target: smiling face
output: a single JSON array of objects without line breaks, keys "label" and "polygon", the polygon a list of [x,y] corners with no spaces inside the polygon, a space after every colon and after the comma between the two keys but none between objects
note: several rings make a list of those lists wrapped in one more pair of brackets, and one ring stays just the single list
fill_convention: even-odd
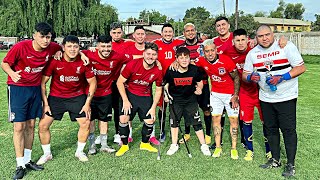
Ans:
[{"label": "smiling face", "polygon": [[183,35],[184,35],[186,39],[191,40],[193,40],[196,36],[197,32],[194,26],[192,25],[188,25],[190,26],[186,26],[184,29]]},{"label": "smiling face", "polygon": [[177,57],[176,59],[180,67],[184,69],[188,67],[190,63],[190,56],[188,55],[182,54],[178,56]]},{"label": "smiling face", "polygon": [[64,55],[64,56],[66,60],[71,59],[72,59],[76,58],[79,53],[80,49],[80,48],[79,44],[71,42],[67,42],[63,45]]},{"label": "smiling face", "polygon": [[207,59],[209,61],[214,61],[216,57],[217,52],[216,50],[216,46],[213,44],[209,45],[208,45],[204,47],[204,55],[205,59]]},{"label": "smiling face", "polygon": [[158,57],[158,55],[157,51],[150,49],[146,49],[143,54],[144,60],[145,63],[149,66],[153,66]]},{"label": "smiling face", "polygon": [[225,36],[228,32],[229,34],[230,24],[225,20],[221,20],[217,22],[216,22],[215,26],[216,30],[219,34],[221,36]]},{"label": "smiling face", "polygon": [[108,57],[110,54],[112,50],[112,42],[107,43],[99,42],[97,45],[98,53],[99,51],[99,56],[104,59]]},{"label": "smiling face", "polygon": [[161,33],[163,39],[166,41],[171,41],[173,39],[174,35],[173,29],[170,27],[164,27],[162,31],[162,35]]},{"label": "smiling face", "polygon": [[137,29],[133,34],[133,35],[135,42],[137,42],[139,44],[143,44],[145,42],[146,36],[145,30],[141,29]]}]

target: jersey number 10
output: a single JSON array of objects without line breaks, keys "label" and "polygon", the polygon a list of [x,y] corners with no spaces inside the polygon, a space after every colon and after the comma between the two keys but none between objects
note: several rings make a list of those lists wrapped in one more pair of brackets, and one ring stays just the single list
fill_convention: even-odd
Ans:
[{"label": "jersey number 10", "polygon": [[166,51],[165,54],[165,59],[172,59],[172,52],[170,51]]}]

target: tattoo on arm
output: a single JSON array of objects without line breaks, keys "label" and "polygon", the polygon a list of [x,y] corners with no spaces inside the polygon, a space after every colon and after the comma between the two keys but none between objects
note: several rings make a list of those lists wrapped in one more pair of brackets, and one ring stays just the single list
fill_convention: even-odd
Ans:
[{"label": "tattoo on arm", "polygon": [[236,70],[230,73],[230,74],[234,82],[234,93],[235,95],[239,95],[240,81],[239,74],[238,76],[238,71]]},{"label": "tattoo on arm", "polygon": [[238,133],[238,128],[232,128],[231,136],[232,140],[232,142],[236,142],[237,141]]},{"label": "tattoo on arm", "polygon": [[222,135],[221,134],[221,127],[215,126],[213,127],[214,133],[214,137]]}]

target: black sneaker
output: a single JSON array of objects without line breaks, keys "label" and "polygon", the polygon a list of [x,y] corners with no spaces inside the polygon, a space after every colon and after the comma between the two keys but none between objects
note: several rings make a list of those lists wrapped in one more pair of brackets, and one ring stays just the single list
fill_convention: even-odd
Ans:
[{"label": "black sneaker", "polygon": [[286,177],[290,177],[295,175],[295,166],[294,166],[290,163],[289,163],[285,166],[284,173],[283,171],[282,176]]},{"label": "black sneaker", "polygon": [[13,177],[14,180],[17,179],[22,179],[26,173],[26,169],[21,166],[19,166],[18,168],[17,166],[15,173]]},{"label": "black sneaker", "polygon": [[281,166],[281,163],[273,158],[272,158],[268,160],[267,163],[260,165],[259,167],[264,169],[277,168]]},{"label": "black sneaker", "polygon": [[42,165],[38,165],[35,163],[31,161],[29,163],[25,164],[26,168],[30,169],[31,170],[39,171],[44,170],[44,167]]}]

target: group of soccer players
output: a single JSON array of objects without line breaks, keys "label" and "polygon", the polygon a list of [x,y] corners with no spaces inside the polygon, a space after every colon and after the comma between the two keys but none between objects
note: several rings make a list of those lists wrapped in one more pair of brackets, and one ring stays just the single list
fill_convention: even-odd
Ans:
[{"label": "group of soccer players", "polygon": [[[169,102],[169,119],[172,143],[165,154],[172,155],[178,151],[179,145],[190,139],[190,126],[192,125],[201,145],[200,149],[204,155],[219,158],[222,154],[222,135],[224,124],[224,114],[227,113],[230,123],[231,148],[230,155],[232,159],[238,159],[237,141],[240,123],[241,142],[247,150],[244,159],[251,162],[254,158],[252,121],[254,117],[254,107],[258,108],[261,120],[271,119],[273,123],[265,123],[263,131],[265,137],[266,155],[268,161],[262,168],[280,167],[279,140],[279,131],[276,135],[279,128],[284,132],[288,162],[283,176],[293,176],[295,171],[294,162],[297,143],[288,142],[287,138],[296,142],[295,126],[281,121],[279,126],[278,107],[291,116],[291,122],[295,123],[294,113],[284,105],[275,106],[274,101],[263,100],[269,98],[270,92],[260,100],[263,92],[269,90],[262,81],[266,81],[265,76],[274,70],[283,72],[282,66],[292,73],[287,72],[283,75],[275,74],[267,81],[267,86],[275,85],[282,89],[282,85],[304,72],[303,59],[298,55],[286,57],[287,48],[295,49],[292,44],[281,49],[268,26],[260,26],[257,32],[258,45],[254,48],[254,41],[249,39],[245,30],[240,28],[231,33],[228,18],[220,17],[215,20],[215,28],[220,35],[212,39],[198,40],[196,27],[191,23],[185,24],[183,33],[185,40],[175,39],[173,25],[165,24],[162,28],[162,38],[151,42],[145,42],[146,32],[143,26],[136,26],[133,33],[134,41],[124,39],[121,23],[111,23],[109,35],[98,36],[98,45],[93,49],[80,51],[79,41],[78,37],[71,35],[65,37],[61,45],[51,42],[52,28],[48,23],[37,23],[32,40],[28,40],[17,43],[8,53],[2,63],[2,68],[8,75],[9,120],[13,123],[14,129],[13,138],[16,155],[17,166],[13,179],[21,179],[28,169],[39,171],[44,169],[42,165],[53,158],[50,145],[51,136],[50,127],[54,120],[61,120],[65,112],[69,113],[71,121],[77,121],[79,125],[77,146],[75,157],[84,162],[89,160],[84,150],[87,141],[89,142],[88,155],[97,154],[97,144],[101,144],[100,152],[115,153],[115,156],[123,156],[129,149],[129,143],[133,141],[132,134],[132,122],[137,112],[143,125],[141,132],[142,138],[139,149],[151,152],[159,152],[150,143],[157,145],[166,140],[165,124],[166,120],[166,108]],[[39,127],[39,136],[43,153],[37,163],[31,162],[31,156],[36,118],[40,118]],[[276,46],[280,50],[273,52],[272,56],[283,55],[282,59],[267,63],[259,62],[246,56],[255,53],[260,61],[272,55],[266,50],[270,46],[265,46],[267,39],[272,46]],[[112,119],[112,109],[113,109],[115,129],[114,142],[122,146],[117,151],[107,144],[109,123]],[[185,132],[183,139],[178,141],[178,130],[182,116],[184,118]],[[160,121],[160,143],[155,136],[155,120]],[[283,100],[292,100],[288,105],[295,106],[296,96],[293,91],[289,99],[283,96]],[[204,133],[199,111],[199,107],[203,110],[205,129]],[[214,142],[211,147],[214,151],[210,153],[211,135],[211,128],[213,126]],[[95,137],[95,120],[98,120],[99,136]],[[50,92],[47,96],[46,85],[50,78]],[[62,57],[55,60],[52,56],[62,53]],[[151,91],[155,81],[155,92]],[[267,137],[271,137],[270,148]],[[157,119],[156,114],[157,105],[159,107]],[[254,64],[245,63],[246,59]],[[270,68],[264,71],[264,67]],[[265,105],[260,101],[266,101]],[[253,52],[257,48],[261,49]]]}]

